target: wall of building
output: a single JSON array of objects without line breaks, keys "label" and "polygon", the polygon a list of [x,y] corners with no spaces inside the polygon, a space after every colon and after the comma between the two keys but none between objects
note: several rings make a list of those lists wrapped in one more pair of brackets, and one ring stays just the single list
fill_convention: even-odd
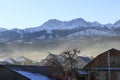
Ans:
[{"label": "wall of building", "polygon": [[[99,80],[108,80],[107,77],[108,76],[108,71],[101,71],[99,72]],[[114,71],[111,72],[111,76],[114,76],[114,77],[111,77],[111,80],[120,80],[120,72]],[[115,78],[115,77],[117,77]],[[117,79],[116,78],[117,78]]]}]

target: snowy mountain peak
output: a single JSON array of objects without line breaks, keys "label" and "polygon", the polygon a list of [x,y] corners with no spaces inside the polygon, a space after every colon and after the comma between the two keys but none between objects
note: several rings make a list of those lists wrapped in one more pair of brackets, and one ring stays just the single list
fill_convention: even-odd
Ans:
[{"label": "snowy mountain peak", "polygon": [[63,26],[63,22],[55,19],[50,19],[52,20],[49,20],[39,27],[42,29],[48,29],[46,30],[51,29],[55,29],[56,28],[57,29],[59,25],[62,26]]},{"label": "snowy mountain peak", "polygon": [[119,26],[120,28],[120,20],[119,20],[114,23],[114,27],[118,28]]},{"label": "snowy mountain peak", "polygon": [[101,23],[94,21],[96,22],[88,22],[81,18],[75,18],[77,19],[73,19],[68,21],[63,21],[55,19],[51,19],[46,22],[40,26],[35,28],[29,28],[24,30],[24,32],[31,33],[37,32],[42,30],[46,30],[48,34],[49,33],[52,33],[53,30],[65,30],[77,28],[79,27],[79,28],[83,27],[81,28],[85,28],[88,27],[86,28],[91,27],[89,28],[94,27],[100,28],[109,27],[107,28],[112,29],[112,27],[116,27],[114,28],[120,27],[120,20],[118,21],[113,25],[114,24],[108,24],[110,25],[106,24],[99,24]]},{"label": "snowy mountain peak", "polygon": [[69,21],[62,21],[55,19],[53,19],[49,20],[42,25],[40,26],[39,27],[26,29],[27,31],[25,32],[33,32],[31,33],[36,32],[37,32],[41,30],[46,30],[47,32],[51,32],[53,30],[58,30],[71,29],[78,27],[87,27],[90,25],[86,22],[88,21],[85,21],[85,20],[81,18],[76,18],[78,19],[73,19]]},{"label": "snowy mountain peak", "polygon": [[115,24],[120,24],[120,20],[119,20],[114,23]]},{"label": "snowy mountain peak", "polygon": [[82,22],[86,23],[88,21],[83,20],[85,19],[79,18],[75,18],[77,19],[73,19],[69,22]]},{"label": "snowy mountain peak", "polygon": [[0,32],[6,31],[8,29],[2,28],[0,28]]},{"label": "snowy mountain peak", "polygon": [[62,21],[55,19],[51,19],[46,22],[44,22],[48,24],[53,23],[58,23],[62,22]]},{"label": "snowy mountain peak", "polygon": [[21,56],[17,58],[16,61],[26,61],[27,59],[23,56]]},{"label": "snowy mountain peak", "polygon": [[70,21],[69,22],[68,20],[66,24],[70,26],[74,26],[74,28],[80,26],[84,27],[88,27],[89,26],[88,22],[81,18],[76,18],[78,19],[74,19]]},{"label": "snowy mountain peak", "polygon": [[96,22],[89,22],[89,25],[90,23],[92,27],[103,27],[103,25],[95,21]]},{"label": "snowy mountain peak", "polygon": [[30,60],[24,57],[25,56],[21,56],[19,57],[14,59],[12,58],[5,59],[5,63],[7,64],[20,65],[29,65],[33,64],[32,61],[33,60]]},{"label": "snowy mountain peak", "polygon": [[4,61],[11,64],[14,64],[15,61],[11,58],[9,58]]},{"label": "snowy mountain peak", "polygon": [[104,25],[106,26],[106,27],[110,29],[114,28],[113,27],[113,24],[109,23]]},{"label": "snowy mountain peak", "polygon": [[14,31],[18,33],[23,34],[24,30],[23,29],[19,29],[15,28],[11,30]]}]

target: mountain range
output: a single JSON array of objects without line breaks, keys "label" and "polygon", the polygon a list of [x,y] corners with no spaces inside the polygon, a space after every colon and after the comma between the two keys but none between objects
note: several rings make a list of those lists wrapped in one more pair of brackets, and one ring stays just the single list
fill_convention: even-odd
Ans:
[{"label": "mountain range", "polygon": [[[94,45],[104,46],[100,43],[110,44],[108,42],[117,40],[119,43],[120,31],[120,20],[117,21],[113,24],[107,23],[109,24],[102,24],[98,22],[89,22],[81,18],[77,18],[69,21],[62,21],[55,19],[53,19],[49,20],[40,26],[34,28],[18,29],[13,29],[7,30],[9,29],[0,28],[0,55],[5,53],[9,54],[14,53],[29,53],[37,51],[41,53],[45,51],[50,51],[52,50],[57,51],[61,50],[74,48],[83,49],[87,48],[92,45],[96,46]],[[112,47],[111,45],[110,49]],[[2,56],[4,56],[3,54]]]},{"label": "mountain range", "polygon": [[101,24],[97,22],[88,22],[81,18],[76,18],[78,19],[74,19],[69,21],[62,21],[54,19],[49,20],[42,25],[38,27],[33,28],[21,29],[13,29],[9,30],[2,28],[0,28],[0,41],[3,42],[19,40],[28,40],[35,39],[40,40],[54,38],[54,39],[57,38],[66,37],[74,35],[90,35],[88,36],[94,35],[111,36],[119,36],[120,34],[119,29],[120,31],[120,20],[116,22],[113,24]]}]

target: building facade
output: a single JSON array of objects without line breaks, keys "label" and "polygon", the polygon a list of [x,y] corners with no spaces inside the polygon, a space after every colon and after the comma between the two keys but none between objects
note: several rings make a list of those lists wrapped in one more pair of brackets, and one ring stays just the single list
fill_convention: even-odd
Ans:
[{"label": "building facade", "polygon": [[111,49],[107,51],[106,51],[99,55],[95,58],[83,68],[84,70],[88,71],[88,80],[120,80],[120,50],[115,49]]}]

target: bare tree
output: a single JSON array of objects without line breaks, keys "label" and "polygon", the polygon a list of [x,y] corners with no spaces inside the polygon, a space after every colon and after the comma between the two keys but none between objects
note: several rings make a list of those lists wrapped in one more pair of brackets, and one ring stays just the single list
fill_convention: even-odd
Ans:
[{"label": "bare tree", "polygon": [[70,78],[70,80],[72,80],[73,76],[75,78],[78,67],[76,65],[76,58],[77,58],[79,53],[81,52],[79,51],[78,51],[75,49],[71,50],[73,51],[67,50],[60,54],[60,57],[62,57],[62,59],[59,59],[58,56],[53,56],[53,58],[47,60],[47,64],[46,62],[47,65],[52,67],[58,69],[59,72],[63,75],[65,76],[63,77]]}]

